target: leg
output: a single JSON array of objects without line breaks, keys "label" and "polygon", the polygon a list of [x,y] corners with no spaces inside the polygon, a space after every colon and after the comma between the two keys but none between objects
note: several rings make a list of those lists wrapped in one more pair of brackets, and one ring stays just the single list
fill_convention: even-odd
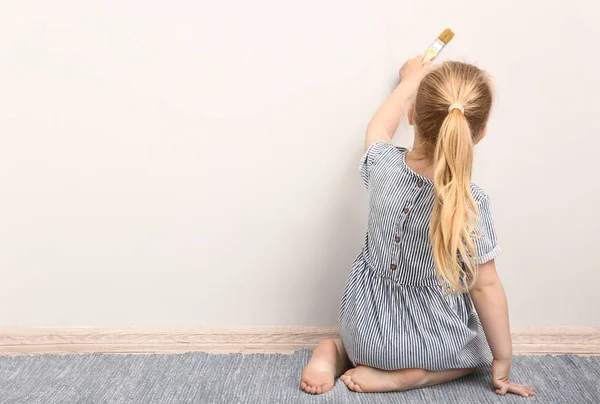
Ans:
[{"label": "leg", "polygon": [[393,371],[389,371],[381,370],[364,366],[359,366],[346,372],[340,378],[350,390],[357,392],[377,392],[400,391],[415,389],[438,384],[454,380],[472,373],[476,369],[455,369],[436,372],[432,372],[421,369],[405,369]]},{"label": "leg", "polygon": [[313,353],[312,357],[304,371],[301,378],[301,388],[306,392],[312,394],[321,394],[333,389],[335,379],[351,366],[346,352],[340,339],[326,339],[319,344]]}]

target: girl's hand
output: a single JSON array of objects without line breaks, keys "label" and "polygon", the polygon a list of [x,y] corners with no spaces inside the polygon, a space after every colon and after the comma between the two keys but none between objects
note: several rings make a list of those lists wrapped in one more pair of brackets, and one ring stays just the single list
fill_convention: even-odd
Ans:
[{"label": "girl's hand", "polygon": [[514,383],[509,381],[509,376],[511,361],[502,361],[494,359],[492,365],[492,383],[496,390],[496,394],[504,395],[508,392],[509,393],[517,394],[524,397],[533,396],[535,391],[532,388],[519,384]]},{"label": "girl's hand", "polygon": [[400,81],[414,81],[418,83],[420,82],[427,72],[430,66],[430,62],[423,63],[423,56],[418,56],[405,62],[401,69],[399,73]]}]

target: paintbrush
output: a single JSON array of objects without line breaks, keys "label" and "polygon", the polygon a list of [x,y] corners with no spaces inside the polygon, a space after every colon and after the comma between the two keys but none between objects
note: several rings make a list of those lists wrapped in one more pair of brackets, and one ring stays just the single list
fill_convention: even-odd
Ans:
[{"label": "paintbrush", "polygon": [[449,29],[445,29],[433,43],[429,48],[425,54],[423,61],[425,63],[433,59],[440,53],[444,46],[448,44],[455,34]]}]

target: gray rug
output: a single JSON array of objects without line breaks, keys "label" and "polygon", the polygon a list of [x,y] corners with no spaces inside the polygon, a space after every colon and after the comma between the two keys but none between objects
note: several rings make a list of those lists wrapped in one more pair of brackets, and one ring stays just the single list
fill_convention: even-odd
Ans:
[{"label": "gray rug", "polygon": [[0,403],[5,404],[128,403],[159,404],[188,403],[225,404],[248,403],[362,403],[366,404],[437,403],[441,404],[494,403],[549,403],[600,404],[600,357],[554,356],[516,357],[514,361],[513,379],[531,384],[536,390],[537,395],[528,399],[512,396],[498,397],[490,388],[490,369],[482,369],[473,375],[451,383],[403,393],[352,393],[338,380],[334,389],[325,395],[313,396],[306,394],[299,389],[299,379],[303,368],[310,358],[310,351],[303,350],[291,355],[241,354],[221,355],[198,353],[171,355],[116,355],[100,354],[84,355],[0,357]]}]

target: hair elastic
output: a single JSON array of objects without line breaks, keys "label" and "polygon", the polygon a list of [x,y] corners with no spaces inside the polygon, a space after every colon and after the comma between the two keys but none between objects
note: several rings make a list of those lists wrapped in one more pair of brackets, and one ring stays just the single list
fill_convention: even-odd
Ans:
[{"label": "hair elastic", "polygon": [[459,109],[463,115],[464,113],[464,107],[459,103],[455,103],[451,105],[450,105],[448,109],[449,114],[451,111],[455,109]]}]

